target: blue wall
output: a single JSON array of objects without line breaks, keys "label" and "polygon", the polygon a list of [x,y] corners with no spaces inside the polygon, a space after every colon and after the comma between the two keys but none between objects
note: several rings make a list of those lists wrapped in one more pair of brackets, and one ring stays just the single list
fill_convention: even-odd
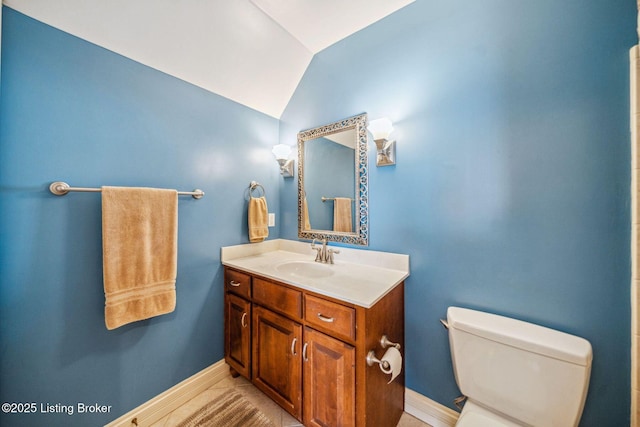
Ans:
[{"label": "blue wall", "polygon": [[[278,120],[262,114],[59,31],[4,7],[3,12],[0,147],[0,330],[0,394],[3,402],[75,405],[79,402],[113,405],[110,413],[103,415],[54,414],[0,415],[0,425],[42,426],[103,425],[222,358],[223,354],[222,275],[219,254],[221,246],[248,242],[246,204],[248,183],[254,179],[264,184],[271,212],[278,212],[278,186],[281,178],[270,151],[278,139]],[[180,196],[177,289],[177,307],[173,313],[108,331],[105,326],[101,252],[101,195],[75,192],[60,198],[49,193],[48,184],[61,179],[75,186],[97,187],[104,185],[167,187],[190,191],[197,186],[207,193],[201,201]],[[278,228],[271,229],[271,238],[279,234]]]},{"label": "blue wall", "polygon": [[[623,426],[629,424],[630,352],[629,192],[630,164],[628,49],[637,42],[634,0],[543,1],[469,0],[452,2],[419,0],[400,11],[338,43],[316,55],[281,119],[280,143],[294,144],[296,132],[366,111],[370,120],[388,116],[394,123],[397,146],[397,166],[376,169],[370,146],[370,249],[410,254],[411,274],[406,287],[406,367],[408,387],[448,406],[458,394],[452,371],[446,331],[439,324],[448,306],[456,305],[500,313],[586,337],[594,347],[592,380],[582,426]],[[285,182],[281,189],[282,237],[296,239],[294,182]]]}]

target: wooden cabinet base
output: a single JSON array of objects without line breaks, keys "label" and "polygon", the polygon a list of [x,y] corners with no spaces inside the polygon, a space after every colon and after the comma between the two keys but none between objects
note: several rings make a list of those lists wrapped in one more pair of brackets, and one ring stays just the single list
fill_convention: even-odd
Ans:
[{"label": "wooden cabinet base", "polygon": [[248,273],[225,268],[225,278],[229,278],[225,298],[225,358],[231,367],[232,376],[242,375],[307,427],[396,427],[404,409],[404,361],[401,373],[389,384],[390,376],[381,372],[378,365],[368,366],[366,362],[367,353],[372,350],[379,359],[386,352],[379,340],[384,335],[404,348],[404,283],[398,284],[372,307],[365,308]]}]

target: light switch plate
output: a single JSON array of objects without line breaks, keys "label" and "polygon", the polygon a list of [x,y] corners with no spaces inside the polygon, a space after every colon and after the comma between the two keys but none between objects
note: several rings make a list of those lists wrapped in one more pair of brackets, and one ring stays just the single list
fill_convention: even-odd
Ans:
[{"label": "light switch plate", "polygon": [[270,227],[274,227],[275,225],[275,213],[269,213],[268,216],[268,226]]}]

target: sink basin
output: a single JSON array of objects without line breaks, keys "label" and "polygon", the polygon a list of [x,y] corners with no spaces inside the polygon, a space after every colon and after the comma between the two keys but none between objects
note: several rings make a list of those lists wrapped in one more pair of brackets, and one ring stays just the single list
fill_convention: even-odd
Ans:
[{"label": "sink basin", "polygon": [[334,274],[333,270],[327,265],[309,261],[292,261],[280,264],[275,267],[277,271],[284,274],[288,274],[301,277],[314,278],[321,278],[330,276]]}]

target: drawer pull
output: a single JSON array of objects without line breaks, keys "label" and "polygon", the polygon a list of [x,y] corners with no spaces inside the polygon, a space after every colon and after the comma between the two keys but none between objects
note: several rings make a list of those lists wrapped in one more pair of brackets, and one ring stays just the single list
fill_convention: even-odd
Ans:
[{"label": "drawer pull", "polygon": [[248,313],[246,312],[244,312],[241,319],[241,324],[243,328],[245,328],[249,325],[246,324],[246,318]]},{"label": "drawer pull", "polygon": [[332,317],[327,317],[320,313],[317,313],[317,317],[322,321],[329,323],[333,323],[335,319]]},{"label": "drawer pull", "polygon": [[242,284],[240,282],[236,282],[232,280],[229,282],[230,286],[234,287],[238,287]]},{"label": "drawer pull", "polygon": [[291,345],[291,354],[294,356],[298,355],[297,354],[296,350],[295,352],[295,347],[297,342],[297,338],[294,338]]},{"label": "drawer pull", "polygon": [[302,357],[303,357],[304,362],[307,362],[308,360],[307,355],[307,351],[308,343],[305,343],[303,347]]}]

